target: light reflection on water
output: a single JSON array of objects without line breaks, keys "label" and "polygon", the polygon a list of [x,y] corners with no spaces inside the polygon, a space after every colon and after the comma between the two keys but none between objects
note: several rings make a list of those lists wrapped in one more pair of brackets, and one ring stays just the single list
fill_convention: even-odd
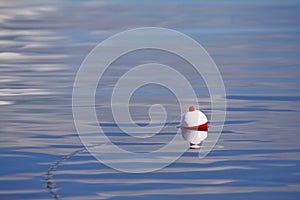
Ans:
[{"label": "light reflection on water", "polygon": [[[218,1],[218,4],[212,2],[201,5],[197,2],[191,1],[154,2],[146,5],[138,2],[128,4],[117,1],[86,1],[82,3],[46,1],[42,3],[10,2],[0,3],[0,130],[1,136],[0,197],[6,199],[52,199],[58,195],[63,199],[137,199],[141,197],[148,199],[171,199],[194,198],[229,199],[297,199],[300,190],[299,117],[299,82],[300,6],[297,1],[255,1],[246,4],[238,2]],[[188,151],[177,161],[164,169],[149,174],[127,174],[115,171],[101,164],[85,151],[76,133],[72,118],[71,93],[75,74],[85,56],[96,44],[112,34],[126,29],[141,26],[161,26],[175,29],[191,36],[203,45],[211,55],[220,69],[226,86],[228,107],[225,127],[218,143],[208,157],[202,160],[197,160],[198,152],[193,150]],[[112,71],[107,73],[106,91],[111,90],[117,74],[134,65],[155,60],[173,66],[186,66],[184,62],[169,56],[159,56],[160,52],[145,52],[130,55],[112,66]],[[170,101],[170,95],[162,93],[159,101],[169,109],[169,126],[145,148],[158,148],[170,139],[179,119],[175,101]],[[135,148],[138,144],[130,144],[133,140],[124,139],[110,117],[100,92],[96,107],[107,117],[99,116],[109,125],[104,128],[111,139],[126,149]],[[147,123],[144,106],[155,102],[155,90],[145,90],[146,100],[136,95],[135,119]],[[210,115],[209,97],[202,80],[192,79],[198,85],[199,101],[205,113]],[[50,181],[48,189],[45,177]],[[192,71],[185,72],[192,77]]]}]

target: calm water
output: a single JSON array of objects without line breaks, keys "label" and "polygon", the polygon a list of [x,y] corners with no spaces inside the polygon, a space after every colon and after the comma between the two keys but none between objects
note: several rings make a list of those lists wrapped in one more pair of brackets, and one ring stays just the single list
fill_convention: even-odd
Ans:
[{"label": "calm water", "polygon": [[[201,3],[197,1],[154,1],[142,3],[138,1],[123,2],[122,1],[35,1],[31,3],[23,1],[0,2],[0,138],[0,199],[181,199],[185,198],[198,199],[298,199],[300,194],[300,138],[299,134],[300,38],[300,3],[296,1],[253,1],[249,3],[242,3],[238,1],[222,1]],[[80,141],[75,129],[72,113],[72,87],[76,73],[86,55],[100,42],[115,33],[132,28],[145,26],[154,26],[170,28],[183,32],[202,44],[210,54],[221,71],[227,91],[227,117],[222,135],[214,149],[205,159],[199,160],[197,151],[188,151],[178,160],[166,168],[155,172],[142,174],[127,174],[111,169],[100,163],[86,151]],[[135,97],[140,106],[135,107],[133,119],[147,123],[147,113],[144,107],[158,102],[165,105],[168,110],[168,120],[171,124],[168,130],[147,146],[159,148],[166,143],[177,130],[175,126],[181,117],[170,92],[149,87],[139,91]],[[160,52],[145,51],[123,58],[122,62],[116,63],[106,82],[107,90],[117,74],[128,66],[144,63],[151,59],[171,65],[186,66],[171,55],[161,56]],[[130,148],[133,144],[126,142],[109,116],[100,92],[97,97],[98,117],[106,121],[105,130],[112,140],[125,148]],[[210,115],[209,97],[203,81],[199,79],[197,90],[203,111]],[[186,71],[192,77],[194,73]],[[158,99],[155,92],[160,92]]]}]

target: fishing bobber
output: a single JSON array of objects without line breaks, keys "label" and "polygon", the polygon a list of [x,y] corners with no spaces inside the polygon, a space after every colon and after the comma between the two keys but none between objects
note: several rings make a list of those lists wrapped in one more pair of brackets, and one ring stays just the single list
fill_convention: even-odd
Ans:
[{"label": "fishing bobber", "polygon": [[189,111],[184,114],[182,118],[181,125],[182,132],[183,138],[189,142],[190,143],[190,147],[191,149],[195,149],[200,148],[199,144],[207,137],[208,127],[208,122],[207,118],[204,113],[198,110],[195,110],[194,106],[189,106]]}]

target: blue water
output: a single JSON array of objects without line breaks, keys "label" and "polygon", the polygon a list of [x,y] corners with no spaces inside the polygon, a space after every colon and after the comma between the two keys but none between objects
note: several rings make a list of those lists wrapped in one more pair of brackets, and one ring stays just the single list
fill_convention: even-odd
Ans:
[{"label": "blue water", "polygon": [[[0,154],[0,199],[182,199],[186,198],[197,199],[299,199],[300,191],[300,142],[299,129],[300,91],[300,1],[222,1],[113,1],[103,1],[9,1],[0,3]],[[206,158],[199,160],[197,151],[189,150],[178,160],[165,168],[151,173],[135,174],[119,172],[100,163],[86,151],[77,134],[72,115],[72,87],[76,73],[85,57],[97,44],[113,34],[132,28],[154,26],[174,29],[190,36],[203,45],[216,63],[222,75],[227,93],[227,114],[224,129],[216,145]],[[172,138],[172,133],[176,133],[181,114],[176,106],[176,101],[170,92],[161,88],[149,88],[140,89],[134,97],[139,106],[132,108],[133,118],[143,125],[147,125],[149,119],[146,111],[150,105],[157,102],[165,106],[168,111],[169,129],[145,146],[159,148]],[[128,55],[114,64],[111,72],[107,72],[107,90],[102,92],[110,92],[111,83],[130,66],[147,62],[151,59],[173,66],[183,66],[189,76],[194,77],[186,62],[158,51],[146,51]],[[114,123],[103,102],[107,101],[99,92],[96,98],[96,106],[99,118],[104,119],[104,130],[114,143],[129,148],[140,144],[128,142]],[[209,116],[211,112],[208,92],[202,80],[191,79],[196,87],[202,110]]]}]

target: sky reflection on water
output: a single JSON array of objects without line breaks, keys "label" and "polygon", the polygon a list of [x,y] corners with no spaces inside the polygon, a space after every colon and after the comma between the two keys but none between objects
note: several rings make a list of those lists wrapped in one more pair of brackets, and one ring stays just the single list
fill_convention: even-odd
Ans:
[{"label": "sky reflection on water", "polygon": [[[299,114],[300,14],[300,5],[298,1],[221,1],[214,2],[182,1],[129,1],[36,1],[32,2],[20,1],[4,1],[0,3],[0,138],[0,199],[53,199],[46,185],[45,177],[49,168],[59,161],[59,163],[49,176],[53,191],[63,199],[160,199],[204,198],[213,199],[297,199],[300,194]],[[170,28],[180,31],[192,37],[205,47],[215,61],[221,72],[226,86],[228,107],[224,130],[215,148],[205,159],[199,160],[197,151],[188,151],[177,161],[166,168],[152,173],[140,174],[128,174],[115,171],[96,161],[83,147],[75,130],[72,114],[72,88],[76,72],[84,58],[94,46],[113,34],[133,27],[155,26]],[[130,66],[156,60],[172,66],[188,66],[173,55],[160,56],[160,52],[141,52],[130,55],[115,63],[104,84],[108,92],[112,87],[118,73]],[[153,139],[153,149],[158,148],[170,139],[170,133],[177,130],[174,124],[178,122],[180,118],[176,109],[176,102],[168,101],[172,95],[164,92],[160,100],[169,110],[169,125],[165,131]],[[97,109],[104,112],[103,123],[113,124],[104,128],[110,138],[126,149],[135,148],[139,145],[132,140],[125,140],[111,119],[100,93],[97,97]],[[147,89],[136,95],[136,103],[135,118],[142,123],[148,123],[143,107],[156,101],[154,94],[159,90]],[[198,84],[197,91],[201,95],[199,102],[205,112],[210,115],[210,107],[209,96],[203,81],[195,78],[194,83]],[[193,72],[187,69],[186,73],[193,78]],[[142,94],[148,96],[145,104]]]}]

